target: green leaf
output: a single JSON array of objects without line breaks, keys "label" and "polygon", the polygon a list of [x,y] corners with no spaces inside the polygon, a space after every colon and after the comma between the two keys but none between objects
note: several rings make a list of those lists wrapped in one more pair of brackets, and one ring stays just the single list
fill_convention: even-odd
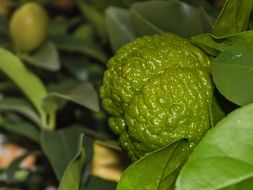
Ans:
[{"label": "green leaf", "polygon": [[222,95],[229,100],[234,103],[238,105],[244,105],[253,101],[253,92],[251,89],[253,81],[253,67],[252,63],[253,59],[253,44],[252,43],[248,44],[244,44],[233,46],[227,49],[220,54],[217,58],[213,60],[212,69],[212,73],[214,82],[217,88]]},{"label": "green leaf", "polygon": [[135,38],[136,37],[133,30],[132,26],[131,19],[130,11],[121,8],[113,7],[109,7],[106,11],[106,20],[108,33],[110,41],[110,43],[115,53],[122,45],[123,45],[129,42]]},{"label": "green leaf", "polygon": [[216,22],[213,30],[213,34],[217,37],[223,37],[232,35],[246,30],[247,29],[251,11],[252,10],[253,2],[252,0],[226,0],[226,1],[220,14]]},{"label": "green leaf", "polygon": [[230,45],[225,42],[225,38],[224,40],[218,40],[214,39],[212,35],[208,34],[198,34],[200,35],[196,35],[191,38],[192,42],[203,49],[204,50],[209,54],[213,56],[217,56],[221,51],[223,51],[230,46]]},{"label": "green leaf", "polygon": [[136,3],[132,5],[130,11],[131,11],[132,19],[133,26],[135,30],[140,36],[144,35],[148,35],[159,34],[165,32],[170,32],[178,34],[187,37],[209,31],[204,31],[204,29],[211,28],[211,26],[207,28],[207,24],[210,23],[210,19],[207,16],[207,14],[203,14],[203,9],[198,9],[188,4],[176,0],[166,1],[161,1],[152,1],[142,2]]},{"label": "green leaf", "polygon": [[252,139],[253,133],[253,122],[252,118],[253,110],[253,104],[249,104],[232,112],[218,123],[215,127],[211,129],[195,148],[180,172],[176,184],[176,190],[195,190],[199,189],[203,190],[226,189],[239,183],[243,183],[247,180],[253,177],[253,143]]},{"label": "green leaf", "polygon": [[106,9],[107,8],[111,6],[120,7],[125,7],[125,4],[127,3],[124,3],[128,1],[126,0],[93,0],[92,3],[96,9],[100,11],[100,12],[104,12]]},{"label": "green leaf", "polygon": [[85,159],[85,163],[83,167],[81,178],[81,182],[80,185],[82,186],[87,183],[88,179],[89,179],[93,162],[93,157],[94,153],[93,148],[94,148],[93,143],[94,143],[94,139],[93,137],[89,137],[87,134],[86,137],[83,142],[83,146],[85,150],[86,157]]},{"label": "green leaf", "polygon": [[81,19],[82,18],[76,17],[72,18],[68,18],[60,16],[57,17],[53,19],[51,18],[49,29],[49,36],[54,35],[64,35],[68,33],[68,31],[70,28],[75,26],[80,23]]},{"label": "green leaf", "polygon": [[33,104],[39,113],[41,117],[42,121],[42,127],[46,127],[46,114],[42,108],[41,106],[42,100],[47,94],[47,90],[42,82],[37,76],[27,69],[19,59],[19,58],[10,52],[4,49],[0,48],[0,70],[16,83],[16,84]]},{"label": "green leaf", "polygon": [[92,41],[94,37],[94,30],[90,24],[83,24],[77,28],[74,32],[73,36],[79,38],[87,40],[91,40]]},{"label": "green leaf", "polygon": [[35,142],[39,143],[40,141],[40,132],[35,126],[28,122],[24,122],[12,123],[7,120],[8,121],[1,122],[0,124],[0,128],[4,129],[10,132],[20,135],[29,139]]},{"label": "green leaf", "polygon": [[[90,71],[90,66],[91,68],[93,64],[87,59],[87,57],[80,56],[77,56],[73,57],[68,57],[64,58],[62,62],[64,67],[66,67],[66,68],[70,73],[72,75],[77,79],[81,81],[87,81],[89,77]],[[102,71],[101,72],[102,74]]]},{"label": "green leaf", "polygon": [[241,44],[249,43],[253,43],[253,30],[249,30],[249,31],[238,33],[237,34],[222,38],[217,38],[214,36],[210,34],[202,34],[194,36],[191,38],[192,42],[199,46],[211,55],[216,56],[221,52],[230,47],[234,45]]},{"label": "green leaf", "polygon": [[10,98],[5,98],[0,100],[0,110],[7,111],[13,111],[18,113],[26,117],[32,121],[39,126],[40,126],[40,119],[36,112],[34,110],[27,101],[23,100],[24,99]]},{"label": "green leaf", "polygon": [[52,71],[56,71],[60,70],[60,66],[61,68],[58,52],[55,46],[52,42],[46,42],[42,47],[32,54],[24,54],[20,55],[21,59],[22,59],[35,66],[46,70]]},{"label": "green leaf", "polygon": [[89,22],[90,23],[94,26],[95,30],[101,38],[105,39],[107,35],[106,27],[105,16],[97,10],[91,5],[90,5],[84,1],[78,0],[77,3],[78,7],[81,12]]},{"label": "green leaf", "polygon": [[85,83],[80,84],[71,90],[66,94],[59,93],[57,92],[53,92],[49,93],[47,97],[45,97],[43,103],[43,107],[47,110],[53,109],[52,106],[52,104],[57,104],[57,108],[63,103],[62,100],[67,100],[75,103],[90,109],[93,111],[99,111],[99,106],[98,97],[97,93],[91,84],[92,83],[87,82],[83,82]]},{"label": "green leaf", "polygon": [[52,35],[50,38],[54,43],[59,49],[76,53],[83,53],[96,59],[104,63],[107,61],[107,56],[100,46],[92,41],[91,40],[87,40],[83,38],[78,38],[73,36],[65,35]]},{"label": "green leaf", "polygon": [[243,181],[235,185],[230,186],[226,188],[220,189],[223,190],[248,190],[250,189],[248,188],[253,186],[253,178],[249,178],[249,179]]},{"label": "green leaf", "polygon": [[80,186],[82,169],[84,165],[85,161],[85,151],[82,145],[83,145],[83,142],[84,134],[81,134],[79,138],[78,139],[79,141],[78,148],[77,152],[75,156],[69,164],[60,182],[59,188],[57,189],[62,190],[80,190]]},{"label": "green leaf", "polygon": [[65,69],[67,69],[70,74],[79,81],[83,82],[86,81],[90,81],[94,85],[98,84],[99,87],[101,84],[101,79],[102,79],[105,67],[101,64],[95,63],[91,60],[90,60],[86,57],[82,55],[78,55],[80,56],[68,56],[67,58],[67,56],[63,58],[62,63]]},{"label": "green leaf", "polygon": [[[202,7],[206,10],[207,10],[208,14],[209,14],[216,18],[217,17],[219,12],[217,11],[219,11],[216,6],[215,6],[213,1],[199,0],[179,0],[185,2],[199,8]],[[221,0],[219,1],[223,2]]]},{"label": "green leaf", "polygon": [[202,33],[207,33],[212,31],[214,22],[214,18],[209,15],[203,7],[199,7],[201,8],[198,8],[199,15],[200,21],[201,19]]},{"label": "green leaf", "polygon": [[55,92],[64,94],[68,94],[67,93],[78,85],[78,81],[75,80],[71,78],[67,77],[64,78],[60,81],[53,82],[49,83],[47,87],[48,87],[49,94],[51,92]]},{"label": "green leaf", "polygon": [[225,113],[224,112],[221,108],[217,101],[215,96],[214,95],[212,99],[211,110],[211,120],[212,126],[215,126],[219,120],[220,121],[223,118],[225,117]]},{"label": "green leaf", "polygon": [[99,177],[95,176],[90,176],[88,182],[85,186],[81,187],[81,190],[115,190],[116,188],[116,184],[117,186],[116,182],[103,179]]},{"label": "green leaf", "polygon": [[129,166],[125,171],[124,171],[116,190],[128,190],[139,189],[146,190],[150,189],[169,190],[174,190],[174,183],[183,163],[184,163],[189,153],[189,144],[184,140],[179,140],[169,145],[162,149],[153,152]]},{"label": "green leaf", "polygon": [[61,180],[65,172],[66,169],[70,167],[70,163],[76,160],[78,163],[79,157],[81,155],[80,159],[84,159],[81,157],[83,156],[81,152],[83,151],[81,146],[80,143],[83,139],[83,135],[80,136],[81,132],[80,128],[74,127],[69,127],[59,130],[55,131],[43,130],[41,134],[41,145],[44,152],[51,164],[58,179],[59,180]]}]

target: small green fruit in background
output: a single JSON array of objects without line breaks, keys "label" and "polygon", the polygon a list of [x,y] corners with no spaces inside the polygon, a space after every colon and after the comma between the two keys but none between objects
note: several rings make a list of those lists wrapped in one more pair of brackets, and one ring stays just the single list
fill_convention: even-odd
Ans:
[{"label": "small green fruit in background", "polygon": [[103,100],[103,106],[112,116],[109,120],[109,125],[114,132],[120,136],[119,140],[121,145],[128,153],[132,160],[136,160],[142,157],[148,153],[174,142],[179,139],[185,138],[189,140],[190,147],[194,147],[211,126],[210,117],[210,112],[213,87],[210,72],[210,59],[202,50],[195,46],[189,41],[173,34],[167,33],[161,35],[147,36],[137,39],[127,44],[118,51],[115,56],[111,58],[108,64],[108,69],[105,73],[102,87],[101,88],[101,96]]},{"label": "small green fruit in background", "polygon": [[14,13],[10,21],[10,33],[12,41],[16,49],[22,52],[30,52],[40,47],[47,38],[48,33],[49,21],[49,17],[46,11],[42,6],[36,3],[30,2],[32,3],[27,3],[18,8]]}]

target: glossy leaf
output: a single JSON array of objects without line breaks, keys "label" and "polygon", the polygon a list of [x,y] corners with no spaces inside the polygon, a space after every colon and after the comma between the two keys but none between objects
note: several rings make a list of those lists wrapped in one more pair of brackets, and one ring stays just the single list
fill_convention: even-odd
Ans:
[{"label": "glossy leaf", "polygon": [[81,187],[81,190],[101,190],[99,189],[104,190],[115,190],[116,188],[116,184],[117,186],[116,182],[103,179],[99,177],[95,176],[90,176],[88,182],[85,186]]},{"label": "glossy leaf", "polygon": [[212,35],[208,34],[200,34],[195,36],[194,36],[191,38],[192,42],[200,47],[204,50],[209,54],[213,56],[216,56],[222,51],[229,47],[229,44],[228,44],[224,42],[226,40],[217,40],[213,39]]},{"label": "glossy leaf", "polygon": [[22,59],[37,67],[42,68],[46,70],[53,71],[58,71],[60,68],[61,67],[59,57],[58,52],[55,46],[52,42],[46,42],[42,47],[32,54],[26,54],[20,55]]},{"label": "glossy leaf", "polygon": [[191,38],[192,42],[199,46],[211,55],[216,56],[221,52],[230,47],[234,45],[241,44],[249,43],[253,43],[253,30],[248,30],[250,31],[242,32],[237,34],[222,38],[217,38],[214,36],[210,34],[202,34],[194,36]]},{"label": "glossy leaf", "polygon": [[72,75],[76,78],[81,81],[87,81],[91,73],[91,71],[90,69],[94,64],[91,63],[90,60],[82,56],[77,56],[73,57],[67,57],[62,61],[63,65],[70,73]]},{"label": "glossy leaf", "polygon": [[78,6],[81,12],[85,17],[94,27],[96,31],[100,37],[105,38],[106,38],[107,34],[106,29],[105,16],[100,12],[96,10],[93,6],[89,4],[84,1],[78,0],[77,3]]},{"label": "glossy leaf", "polygon": [[91,40],[92,41],[94,37],[94,30],[92,26],[90,25],[92,24],[83,24],[77,28],[74,33],[73,36],[79,38],[87,40]]},{"label": "glossy leaf", "polygon": [[223,37],[232,35],[246,30],[247,29],[251,11],[252,10],[253,2],[252,0],[226,0],[226,1],[220,14],[216,22],[214,27],[213,34],[217,37]]},{"label": "glossy leaf", "polygon": [[168,190],[174,190],[174,183],[182,165],[185,161],[189,153],[189,144],[184,140],[180,140],[173,143],[162,149],[153,152],[129,166],[124,172],[117,187],[117,190],[129,190],[138,189],[147,190],[151,189]]},{"label": "glossy leaf", "polygon": [[[96,9],[100,11],[100,12],[104,12],[106,9],[107,8],[111,6],[120,7],[126,7],[127,4],[129,0],[93,0],[92,3]],[[130,0],[132,1],[134,0]]]},{"label": "glossy leaf", "polygon": [[[207,17],[207,14],[203,14],[203,9],[198,9],[188,4],[176,0],[166,1],[161,1],[156,1],[140,2],[132,5],[130,11],[131,11],[132,19],[133,26],[135,30],[140,36],[144,35],[148,35],[159,34],[165,32],[170,32],[175,33],[181,35],[185,37],[189,37],[203,32],[209,32],[207,31],[202,31],[207,28],[206,24],[210,21]],[[201,25],[205,22],[205,26]]]},{"label": "glossy leaf", "polygon": [[115,7],[109,7],[106,11],[106,20],[108,33],[110,41],[110,43],[115,53],[122,45],[123,45],[129,42],[135,38],[136,36],[134,33],[132,26],[131,20],[131,16],[129,10],[124,9]]},{"label": "glossy leaf", "polygon": [[211,110],[211,114],[210,119],[211,117],[211,122],[212,126],[215,126],[219,120],[220,121],[223,118],[225,117],[225,113],[224,112],[221,108],[218,102],[217,101],[215,96],[214,95],[212,99]]},{"label": "glossy leaf", "polygon": [[253,186],[253,178],[249,178],[249,179],[243,181],[235,185],[230,186],[222,189],[220,190],[248,190],[250,189],[248,188]]},{"label": "glossy leaf", "polygon": [[79,158],[83,159],[83,155],[81,155],[82,149],[80,143],[83,139],[83,135],[80,136],[81,133],[80,128],[74,127],[69,127],[60,130],[54,131],[43,130],[41,136],[41,145],[44,152],[51,164],[58,179],[59,180],[61,180],[65,172],[69,166],[71,162],[75,161],[76,159],[78,163]]},{"label": "glossy leaf", "polygon": [[96,59],[104,63],[107,61],[107,56],[102,49],[102,48],[93,42],[92,41],[81,38],[73,37],[66,35],[53,35],[55,36],[51,36],[50,38],[59,49],[76,53],[83,53]]},{"label": "glossy leaf", "polygon": [[213,128],[212,128],[200,142],[189,157],[179,174],[176,184],[176,190],[194,190],[199,189],[204,190],[225,189],[229,189],[238,184],[246,183],[247,180],[253,177],[253,144],[252,140],[253,132],[253,122],[252,118],[253,110],[253,104],[249,104],[230,113],[227,117],[223,119]]},{"label": "glossy leaf", "polygon": [[251,88],[253,81],[253,64],[252,66],[253,58],[253,44],[251,43],[249,44],[245,44],[237,45],[227,49],[220,54],[213,62],[212,67],[212,73],[214,82],[217,88],[222,95],[229,100],[238,105],[244,105],[248,103],[253,102],[253,92]]},{"label": "glossy leaf", "polygon": [[[211,15],[216,18],[217,17],[219,12],[218,13],[219,9],[214,5],[214,2],[199,0],[179,0],[185,2],[199,8],[202,7],[207,11],[209,15]],[[221,3],[222,3],[222,1],[218,1]]]},{"label": "glossy leaf", "polygon": [[40,119],[36,112],[35,111],[28,102],[22,99],[12,98],[5,98],[0,100],[0,110],[5,111],[13,111],[18,113],[26,117],[35,123],[39,126],[40,126]]},{"label": "glossy leaf", "polygon": [[84,136],[82,133],[78,139],[79,141],[78,148],[77,152],[75,156],[68,165],[66,170],[63,175],[62,180],[61,178],[60,184],[58,189],[61,190],[70,190],[68,189],[75,190],[80,190],[81,174],[85,161],[85,151],[83,147],[83,140]]},{"label": "glossy leaf", "polygon": [[81,184],[80,182],[81,187],[88,182],[86,181],[88,181],[91,174],[91,170],[93,162],[93,157],[94,153],[93,149],[94,147],[93,145],[94,141],[95,140],[87,135],[86,135],[85,139],[84,137],[83,145],[85,152],[85,163],[84,165],[81,174],[82,172],[81,179]]},{"label": "glossy leaf", "polygon": [[60,16],[57,17],[53,19],[51,18],[49,29],[49,36],[54,35],[63,35],[67,34],[68,30],[72,27],[75,26],[80,23],[81,18],[77,17],[72,18],[68,18]]},{"label": "glossy leaf", "polygon": [[4,49],[0,48],[0,58],[1,56],[0,65],[0,70],[16,83],[16,84],[33,104],[39,113],[42,119],[42,127],[46,127],[46,114],[42,108],[41,106],[42,100],[47,94],[47,91],[44,85],[40,79],[34,74],[26,68],[20,60],[20,59],[10,52]]},{"label": "glossy leaf", "polygon": [[55,109],[56,109],[62,104],[62,99],[63,101],[65,100],[70,101],[90,109],[93,111],[99,111],[99,106],[98,97],[97,93],[91,84],[87,82],[84,82],[68,92],[67,94],[57,93],[59,92],[53,92],[49,93],[47,97],[44,98],[43,105],[46,110],[54,109],[53,107],[52,109],[52,103],[54,108],[56,103],[56,105]]},{"label": "glossy leaf", "polygon": [[[66,77],[60,81],[54,82],[49,83],[48,88],[49,93],[51,92],[55,92],[59,93],[66,94],[74,88],[79,84],[79,82],[71,78],[67,77]],[[75,60],[74,58],[73,60]]]},{"label": "glossy leaf", "polygon": [[29,139],[35,142],[39,143],[40,141],[40,132],[35,126],[28,122],[23,122],[13,123],[7,120],[8,121],[2,121],[0,124],[0,128],[4,129],[12,133],[14,133],[20,135]]},{"label": "glossy leaf", "polygon": [[200,18],[201,22],[202,29],[202,33],[207,33],[212,31],[213,27],[215,21],[214,18],[209,15],[205,9],[201,6],[202,7],[198,8],[198,12],[199,16],[198,17]]}]

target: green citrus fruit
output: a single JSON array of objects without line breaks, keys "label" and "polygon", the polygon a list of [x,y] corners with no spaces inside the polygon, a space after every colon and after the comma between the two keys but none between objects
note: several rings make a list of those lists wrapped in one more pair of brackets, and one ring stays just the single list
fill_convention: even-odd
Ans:
[{"label": "green citrus fruit", "polygon": [[166,34],[142,37],[137,39],[122,47],[110,60],[108,64],[108,69],[105,73],[102,87],[101,88],[101,96],[103,100],[103,106],[112,116],[109,120],[109,125],[114,132],[120,136],[119,140],[121,145],[129,154],[132,160],[136,160],[150,152],[163,147],[170,143],[182,138],[188,138],[191,148],[200,140],[203,135],[210,127],[210,110],[212,95],[212,82],[210,76],[210,58],[201,50],[192,44],[187,40],[173,34],[166,33]]},{"label": "green citrus fruit", "polygon": [[29,52],[37,48],[42,45],[42,43],[46,40],[48,32],[49,20],[48,14],[47,13],[42,6],[36,3],[30,2],[32,3],[27,3],[17,9],[14,13],[11,19],[10,24],[10,34],[15,47],[19,50],[23,52]]}]

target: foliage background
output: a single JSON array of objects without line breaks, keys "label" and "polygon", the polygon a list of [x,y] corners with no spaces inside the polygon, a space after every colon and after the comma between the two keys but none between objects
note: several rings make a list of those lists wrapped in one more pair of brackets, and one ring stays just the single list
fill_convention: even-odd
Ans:
[{"label": "foliage background", "polygon": [[[117,143],[117,138],[110,130],[107,125],[107,115],[101,107],[99,96],[99,90],[108,59],[123,45],[139,36],[157,34],[165,32],[173,32],[188,38],[198,34],[211,33],[214,22],[221,8],[222,1],[186,0],[155,0],[151,1],[137,0],[76,0],[52,1],[44,0],[36,1],[45,7],[50,17],[50,27],[47,42],[33,53],[21,54],[12,47],[8,27],[11,16],[16,8],[27,1],[21,0],[0,0],[0,45],[3,49],[12,51],[14,57],[18,57],[29,71],[36,75],[43,82],[48,92],[42,103],[47,114],[52,115],[51,123],[54,129],[49,131],[41,127],[40,119],[29,97],[25,96],[12,80],[7,77],[6,73],[0,72],[0,131],[4,139],[4,144],[16,144],[26,150],[7,166],[2,167],[0,175],[0,186],[6,189],[44,189],[52,186],[61,189],[77,189],[92,190],[101,189],[108,190],[115,189],[119,174],[130,164],[127,155],[120,148]],[[109,160],[105,167],[116,172],[116,177],[106,178],[98,177],[100,172],[93,171],[97,161],[102,159]],[[30,167],[21,167],[20,163],[32,154],[35,160]],[[224,111],[229,112],[238,106],[227,101],[224,105]],[[32,97],[37,91],[37,87],[27,89]],[[97,156],[95,155],[105,149],[107,153]],[[222,102],[226,100],[218,95]],[[7,61],[0,57],[0,62]],[[24,81],[23,86],[23,93],[26,85]],[[54,109],[54,113],[49,112]]]}]

